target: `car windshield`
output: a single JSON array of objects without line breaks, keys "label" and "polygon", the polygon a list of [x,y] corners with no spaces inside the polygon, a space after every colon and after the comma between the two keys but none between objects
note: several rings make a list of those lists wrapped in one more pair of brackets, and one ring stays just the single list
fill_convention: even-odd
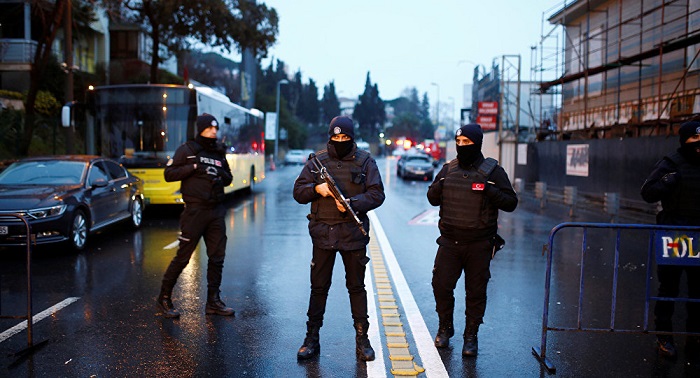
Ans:
[{"label": "car windshield", "polygon": [[36,161],[16,162],[9,167],[0,174],[0,185],[56,185],[79,184],[86,168],[86,163],[82,162],[74,161],[46,160],[48,161]]},{"label": "car windshield", "polygon": [[406,157],[407,161],[407,162],[416,163],[430,163],[430,162],[429,158],[421,156],[409,156],[411,157]]}]

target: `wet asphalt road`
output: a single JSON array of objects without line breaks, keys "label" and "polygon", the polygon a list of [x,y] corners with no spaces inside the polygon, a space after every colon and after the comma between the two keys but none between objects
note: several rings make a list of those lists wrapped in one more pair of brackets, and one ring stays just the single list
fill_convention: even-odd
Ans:
[{"label": "wet asphalt road", "polygon": [[[25,357],[12,355],[27,346],[27,331],[6,335],[19,321],[0,318],[0,376],[23,377],[229,376],[240,377],[324,377],[371,376],[391,374],[385,338],[372,345],[383,352],[382,364],[357,362],[354,353],[354,335],[341,261],[337,261],[321,338],[321,357],[305,362],[296,361],[296,352],[304,337],[309,288],[310,239],[306,227],[307,206],[298,205],[291,197],[291,188],[301,166],[289,166],[268,173],[265,181],[248,194],[238,193],[227,201],[228,244],[221,298],[237,311],[235,317],[204,316],[206,255],[199,250],[179,280],[173,296],[183,316],[175,321],[163,318],[154,305],[162,274],[176,250],[179,208],[147,208],[144,226],[138,232],[119,226],[92,237],[85,252],[73,253],[54,247],[37,248],[33,266],[34,314],[61,303],[64,307],[35,324],[33,334],[34,344],[45,343]],[[487,312],[479,334],[479,357],[465,360],[461,355],[464,303],[463,279],[457,284],[455,318],[456,335],[448,349],[438,351],[436,362],[420,347],[425,335],[406,326],[409,349],[417,365],[428,368],[421,376],[530,377],[549,375],[532,355],[531,348],[540,345],[541,336],[545,265],[542,248],[552,227],[570,219],[565,208],[550,205],[543,211],[533,199],[523,198],[514,214],[501,214],[499,232],[508,242],[493,260]],[[387,194],[386,204],[374,211],[431,338],[439,327],[430,282],[437,235],[435,211],[424,198],[429,182],[397,180],[394,159],[378,159]],[[659,360],[653,348],[654,336],[616,333],[548,333],[547,354],[561,377],[700,376],[696,362],[689,362],[682,350],[677,361]],[[564,327],[577,325],[580,231],[563,231],[556,243],[550,321]],[[618,288],[616,326],[641,330],[644,322],[643,304],[646,244],[639,235],[630,234],[623,239],[625,247],[619,265],[623,267]],[[585,267],[586,293],[583,298],[584,325],[604,327],[610,320],[611,257],[610,234],[589,235],[591,261]],[[26,283],[23,251],[0,248],[0,316],[26,313]],[[602,221],[605,216],[582,212],[575,221]],[[400,303],[402,321],[408,317]],[[375,313],[369,321],[378,324]],[[680,305],[676,314],[685,314]]]}]

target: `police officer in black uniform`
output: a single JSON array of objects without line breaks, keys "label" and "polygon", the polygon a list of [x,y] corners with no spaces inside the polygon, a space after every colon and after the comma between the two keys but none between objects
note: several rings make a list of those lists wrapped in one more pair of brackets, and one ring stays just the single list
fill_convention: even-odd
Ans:
[{"label": "police officer in black uniform", "polygon": [[161,290],[157,303],[166,318],[176,318],[181,315],[174,307],[172,301],[172,291],[180,274],[187,265],[202,236],[204,237],[208,259],[207,275],[208,291],[205,313],[228,316],[234,314],[234,310],[224,304],[220,298],[220,290],[227,238],[225,225],[224,188],[232,183],[232,174],[226,158],[223,146],[217,142],[218,123],[214,116],[205,113],[197,117],[196,126],[198,134],[196,138],[185,143],[178,148],[164,171],[165,180],[169,182],[181,181],[181,191],[185,206],[180,218],[181,232],[178,251],[168,267],[163,277]]},{"label": "police officer in black uniform", "polygon": [[496,248],[502,247],[502,240],[497,234],[498,210],[510,212],[515,210],[518,200],[506,173],[493,158],[485,159],[481,152],[483,134],[479,124],[467,124],[456,131],[457,158],[445,164],[428,189],[427,197],[431,205],[440,207],[438,249],[434,264],[432,284],[439,321],[439,327],[435,340],[436,347],[443,348],[449,346],[449,338],[454,335],[453,315],[454,305],[454,289],[463,269],[465,276],[466,306],[466,323],[462,353],[465,356],[476,356],[478,348],[477,333],[485,312],[487,297],[487,286],[490,276],[490,263]]},{"label": "police officer in black uniform", "polygon": [[[308,226],[313,245],[313,256],[311,264],[311,292],[308,310],[307,335],[297,355],[298,359],[308,359],[320,353],[319,330],[322,326],[336,253],[340,254],[344,265],[353,321],[356,332],[356,356],[363,361],[374,361],[375,355],[367,336],[368,327],[367,298],[364,282],[366,266],[369,260],[365,250],[370,238],[364,235],[339,201],[331,193],[327,185],[320,177],[312,162],[308,161],[294,184],[293,197],[300,204],[312,203]],[[354,141],[354,125],[350,117],[338,116],[331,121],[329,131],[330,139],[326,150],[317,152],[317,156],[361,220],[365,229],[369,234],[369,222],[367,212],[380,206],[386,198],[380,174],[375,161],[368,152],[358,149]]]},{"label": "police officer in black uniform", "polygon": [[[662,211],[657,214],[657,223],[667,225],[696,226],[700,225],[700,122],[693,121],[682,124],[679,130],[680,147],[673,153],[658,161],[654,169],[641,188],[641,194],[644,200],[650,203],[661,201]],[[659,281],[658,297],[678,297],[682,272],[685,271],[688,285],[688,298],[700,298],[700,267],[687,266],[657,265],[657,273]],[[674,301],[657,301],[655,307],[655,326],[657,331],[671,332]],[[686,332],[700,332],[700,303],[687,302]],[[672,335],[657,335],[657,349],[661,356],[673,359],[677,353]],[[686,339],[686,351],[696,354],[700,348],[700,342],[696,336]]]}]

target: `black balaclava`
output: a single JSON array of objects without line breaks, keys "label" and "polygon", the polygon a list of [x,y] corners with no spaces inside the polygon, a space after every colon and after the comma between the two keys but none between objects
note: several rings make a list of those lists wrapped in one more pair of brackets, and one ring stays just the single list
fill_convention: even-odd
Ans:
[{"label": "black balaclava", "polygon": [[217,138],[208,138],[201,135],[202,132],[209,127],[214,126],[219,126],[218,122],[214,116],[208,113],[204,113],[199,115],[196,120],[197,136],[195,137],[195,141],[207,150],[217,150]]},{"label": "black balaclava", "polygon": [[219,149],[218,145],[217,144],[217,138],[211,138],[205,137],[201,135],[199,135],[195,137],[195,141],[205,149],[205,150],[210,151],[215,151]]},{"label": "black balaclava", "polygon": [[700,122],[694,121],[683,123],[679,131],[679,138],[680,144],[679,153],[689,162],[694,165],[700,165],[700,141],[686,143],[687,139],[696,134],[700,134]]},{"label": "black balaclava", "polygon": [[455,139],[459,136],[464,136],[470,139],[475,144],[463,146],[456,146],[457,158],[461,167],[466,168],[473,164],[476,160],[482,156],[481,151],[483,139],[483,133],[479,124],[468,124],[459,128],[456,132]]},{"label": "black balaclava", "polygon": [[354,145],[354,141],[353,140],[349,140],[347,141],[329,141],[329,144],[333,146],[339,159],[343,159],[346,156],[351,152]]},{"label": "black balaclava", "polygon": [[342,159],[350,153],[354,146],[354,123],[349,117],[343,116],[337,116],[332,119],[329,126],[329,136],[344,134],[351,138],[350,140],[341,142],[329,140],[329,147],[333,146],[339,159]]}]

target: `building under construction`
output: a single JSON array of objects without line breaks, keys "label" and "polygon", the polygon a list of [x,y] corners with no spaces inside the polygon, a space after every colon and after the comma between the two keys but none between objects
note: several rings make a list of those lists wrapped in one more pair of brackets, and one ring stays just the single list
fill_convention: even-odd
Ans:
[{"label": "building under construction", "polygon": [[580,0],[564,2],[543,24],[543,32],[533,64],[533,76],[540,81],[540,93],[561,95],[561,107],[555,119],[541,118],[541,124],[557,124],[557,139],[598,139],[635,137],[673,134],[679,123],[700,116],[700,0]]}]

